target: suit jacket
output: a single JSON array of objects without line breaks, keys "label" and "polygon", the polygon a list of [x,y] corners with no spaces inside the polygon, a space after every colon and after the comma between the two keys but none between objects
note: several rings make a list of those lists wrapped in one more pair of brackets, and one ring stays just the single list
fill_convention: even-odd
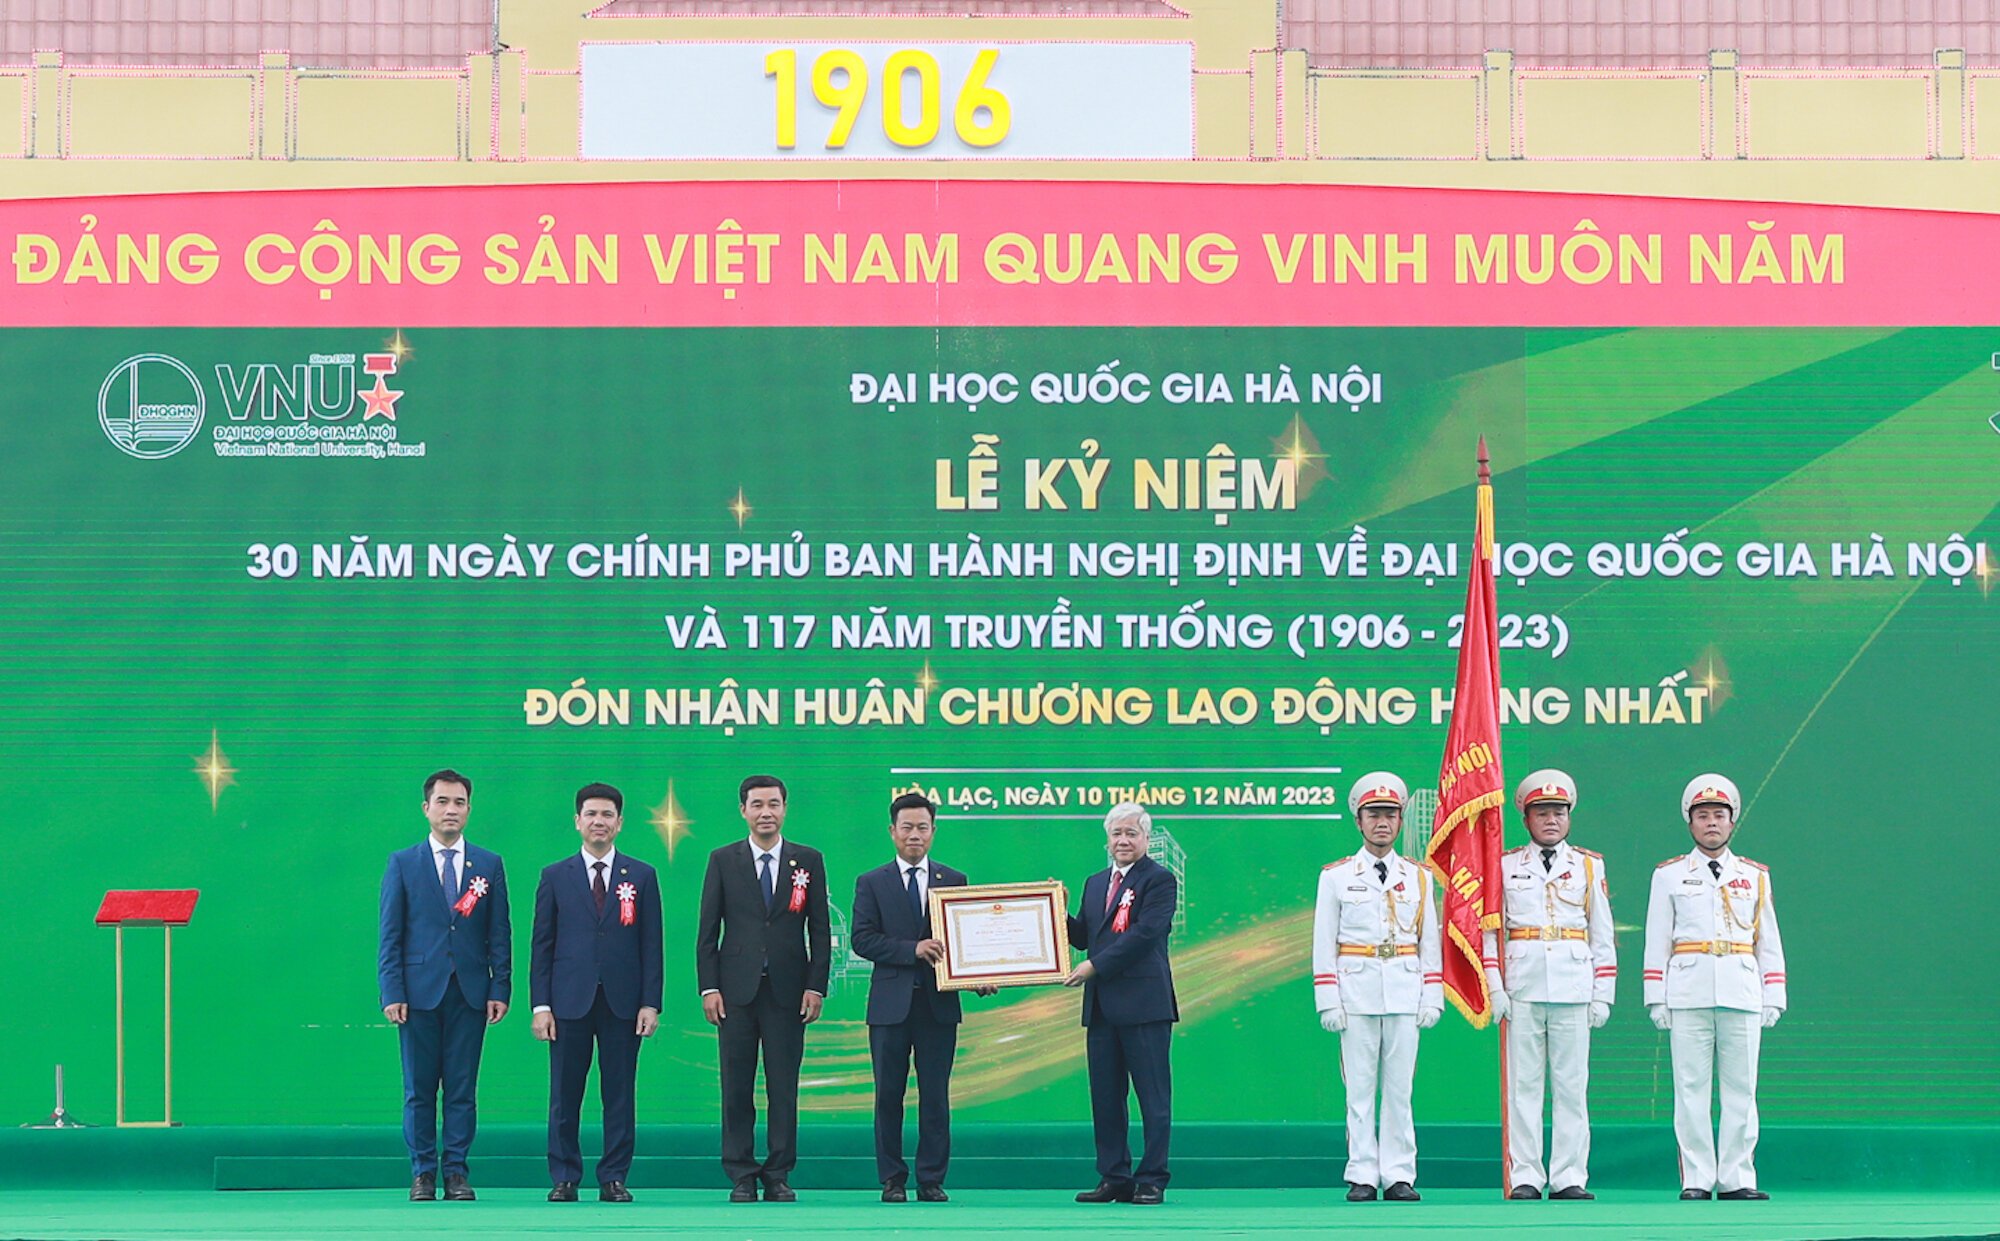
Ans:
[{"label": "suit jacket", "polygon": [[[751,844],[745,838],[711,852],[699,909],[696,952],[698,986],[701,991],[720,990],[727,1005],[750,1005],[762,979],[767,970],[776,1000],[785,1006],[796,1006],[807,989],[825,995],[829,982],[831,941],[825,864],[819,851],[786,839],[776,860],[776,896],[767,914]],[[789,908],[794,890],[804,886],[803,909],[795,913]]]},{"label": "suit jacket", "polygon": [[1178,884],[1171,872],[1144,856],[1128,870],[1120,896],[1121,904],[1129,893],[1129,923],[1123,932],[1112,930],[1117,908],[1105,909],[1111,871],[1108,867],[1085,880],[1081,915],[1067,918],[1071,944],[1086,949],[1097,976],[1085,982],[1081,1023],[1123,1025],[1179,1020],[1167,945],[1178,897]]},{"label": "suit jacket", "polygon": [[[1726,850],[1719,856],[1720,878],[1709,869],[1707,857],[1697,850],[1659,864],[1652,879],[1645,935],[1643,999],[1648,1006],[1664,1003],[1670,1008],[1719,1008],[1755,1012],[1767,1007],[1783,1010],[1788,1004],[1784,956],[1767,867]],[[1721,944],[1723,952],[1678,952],[1675,946],[1690,943]]]},{"label": "suit jacket", "polygon": [[[854,952],[876,964],[871,979],[866,1019],[869,1025],[895,1025],[907,1019],[916,996],[922,996],[936,1018],[945,1024],[962,1022],[960,994],[937,989],[935,967],[916,958],[915,947],[921,939],[935,937],[910,909],[902,862],[898,860],[866,872],[858,878],[852,910],[851,936]],[[964,874],[926,858],[929,889],[963,886],[968,882]]]},{"label": "suit jacket", "polygon": [[462,843],[460,895],[478,878],[486,879],[488,890],[468,915],[455,914],[441,884],[428,838],[389,855],[379,899],[378,983],[382,1006],[403,1002],[419,1010],[436,1009],[444,999],[449,981],[455,973],[466,1002],[482,1010],[488,1000],[511,1002],[511,925],[504,870],[499,855],[469,843]]},{"label": "suit jacket", "polygon": [[[602,914],[596,908],[589,875],[580,851],[544,869],[536,894],[531,953],[530,989],[532,1006],[548,1006],[559,1021],[580,1019],[590,1013],[600,984],[611,1012],[621,1019],[635,1019],[639,1008],[661,1009],[663,993],[663,951],[661,898],[655,868],[619,850],[606,877],[608,892]],[[629,883],[635,888],[633,924],[622,923],[618,888]]]}]

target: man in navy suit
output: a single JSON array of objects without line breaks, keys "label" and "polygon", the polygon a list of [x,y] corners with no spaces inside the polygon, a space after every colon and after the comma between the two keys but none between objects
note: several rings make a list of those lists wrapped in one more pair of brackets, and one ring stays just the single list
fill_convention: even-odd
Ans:
[{"label": "man in navy suit", "polygon": [[[390,855],[381,888],[378,949],[378,982],[383,1013],[398,1027],[405,1091],[403,1126],[413,1170],[411,1201],[435,1201],[438,1173],[443,1171],[446,1200],[471,1201],[466,1158],[476,1130],[476,1085],[485,1027],[503,1019],[511,998],[511,927],[502,858],[462,840],[470,808],[472,779],[447,768],[425,780],[423,812],[431,827],[426,840]],[[443,1094],[442,1159],[439,1152],[438,1099]]]},{"label": "man in navy suit", "polygon": [[[1143,807],[1127,801],[1111,808],[1105,820],[1110,867],[1085,880],[1080,914],[1068,917],[1069,939],[1089,956],[1069,974],[1067,986],[1081,986],[1099,1185],[1077,1195],[1078,1202],[1161,1204],[1167,1183],[1171,1114],[1170,1037],[1178,1012],[1167,948],[1179,890],[1173,874],[1147,857],[1152,817]],[[1137,1096],[1142,1119],[1143,1155],[1135,1171],[1128,1140],[1128,1092]]]},{"label": "man in navy suit", "polygon": [[[710,854],[699,910],[696,951],[697,976],[705,1018],[717,1028],[722,1108],[722,1164],[732,1184],[731,1202],[756,1202],[760,1182],[766,1202],[796,1201],[787,1179],[796,1162],[797,1100],[805,1027],[819,1017],[829,978],[830,930],[826,867],[820,852],[783,837],[788,790],[776,776],[752,775],[739,785],[739,806],[750,835]],[[767,1104],[767,1159],[754,1158],[755,1085],[761,1053]]]},{"label": "man in navy suit", "polygon": [[608,784],[591,783],[576,793],[576,828],[582,840],[581,852],[543,870],[536,896],[531,958],[531,995],[534,1037],[552,1043],[548,1152],[552,1202],[575,1202],[582,1169],[579,1133],[582,1100],[594,1050],[597,1054],[603,1121],[603,1150],[596,1169],[600,1202],[632,1202],[626,1183],[634,1151],[636,1067],[641,1040],[656,1032],[663,989],[661,898],[655,868],[614,848],[622,824],[622,793]]},{"label": "man in navy suit", "polygon": [[[908,792],[892,800],[889,831],[897,859],[858,877],[853,905],[852,944],[856,953],[874,963],[866,1014],[875,1085],[875,1149],[883,1202],[906,1202],[910,1168],[903,1158],[903,1119],[913,1053],[919,1091],[916,1173],[919,1201],[948,1201],[943,1186],[950,1154],[950,1080],[962,1011],[958,992],[938,990],[935,965],[943,957],[943,945],[933,934],[927,905],[931,889],[966,885],[965,874],[931,860],[936,808],[922,793]],[[979,994],[992,995],[993,988],[978,988]]]}]

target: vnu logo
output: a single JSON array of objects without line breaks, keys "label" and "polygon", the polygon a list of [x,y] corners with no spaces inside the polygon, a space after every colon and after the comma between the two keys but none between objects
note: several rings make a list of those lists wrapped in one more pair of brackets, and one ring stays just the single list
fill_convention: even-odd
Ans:
[{"label": "vnu logo", "polygon": [[101,386],[98,398],[99,422],[110,441],[128,455],[144,460],[169,457],[187,446],[200,431],[205,413],[205,397],[195,373],[179,360],[163,354],[149,353],[129,357],[112,369]]},{"label": "vnu logo", "polygon": [[[234,422],[256,419],[267,422],[285,418],[302,423],[312,419],[335,423],[347,419],[360,403],[363,423],[378,417],[396,422],[396,402],[404,393],[387,388],[385,378],[396,374],[398,365],[396,354],[313,353],[305,361],[287,366],[268,362],[243,365],[218,364],[215,369],[223,412]],[[374,380],[373,389],[361,388],[357,382],[356,367]]]}]

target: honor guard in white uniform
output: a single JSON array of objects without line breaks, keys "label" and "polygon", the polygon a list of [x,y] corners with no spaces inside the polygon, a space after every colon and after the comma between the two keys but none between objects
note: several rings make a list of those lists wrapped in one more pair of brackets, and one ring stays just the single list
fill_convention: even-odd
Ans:
[{"label": "honor guard in white uniform", "polygon": [[1371,1201],[1381,1185],[1383,1199],[1415,1202],[1416,1144],[1411,1100],[1419,1030],[1435,1026],[1443,1007],[1440,936],[1429,871],[1394,852],[1408,795],[1404,782],[1393,774],[1378,772],[1362,776],[1347,799],[1365,842],[1361,852],[1323,868],[1316,897],[1313,957],[1315,1003],[1323,1029],[1340,1034],[1341,1069],[1345,1088],[1349,1201]]},{"label": "honor guard in white uniform", "polygon": [[[1586,1100],[1590,1033],[1608,1020],[1615,992],[1616,954],[1612,914],[1601,855],[1569,845],[1570,814],[1577,797],[1575,782],[1561,770],[1534,771],[1518,788],[1515,799],[1532,842],[1502,855],[1503,927],[1485,932],[1483,955],[1495,1017],[1503,1022],[1505,1045],[1509,1199],[1539,1199],[1546,1184],[1551,1200],[1593,1199],[1587,1189],[1590,1131]],[[1554,1104],[1549,1163],[1542,1158],[1544,1085]]]},{"label": "honor guard in white uniform", "polygon": [[[1729,846],[1741,808],[1740,793],[1730,780],[1712,773],[1698,776],[1686,786],[1681,803],[1696,849],[1661,863],[1653,876],[1647,917],[1644,964],[1644,999],[1656,1027],[1669,1031],[1675,1092],[1674,1112],[1684,1199],[1744,1199],[1768,1198],[1757,1186],[1753,1160],[1758,1131],[1755,1091],[1761,1032],[1775,1024],[1787,1006],[1785,964],[1767,868],[1733,854]],[[1711,1087],[1720,1082],[1720,1137],[1711,1132]]]}]

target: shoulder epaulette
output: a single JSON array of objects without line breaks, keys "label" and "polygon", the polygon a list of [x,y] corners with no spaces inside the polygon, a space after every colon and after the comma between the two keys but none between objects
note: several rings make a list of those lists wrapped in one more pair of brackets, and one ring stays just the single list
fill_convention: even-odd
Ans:
[{"label": "shoulder epaulette", "polygon": [[1750,859],[1737,855],[1737,860],[1744,864],[1761,871],[1768,872],[1768,866]]},{"label": "shoulder epaulette", "polygon": [[1508,855],[1525,852],[1530,846],[1524,844],[1505,851],[1505,854]]},{"label": "shoulder epaulette", "polygon": [[1660,863],[1656,867],[1657,870],[1684,860],[1687,855],[1684,854],[1671,857]]},{"label": "shoulder epaulette", "polygon": [[1602,854],[1592,850],[1573,847],[1577,852],[1602,861]]},{"label": "shoulder epaulette", "polygon": [[1332,870],[1337,868],[1343,865],[1346,859],[1328,863],[1323,866],[1323,871]]}]

